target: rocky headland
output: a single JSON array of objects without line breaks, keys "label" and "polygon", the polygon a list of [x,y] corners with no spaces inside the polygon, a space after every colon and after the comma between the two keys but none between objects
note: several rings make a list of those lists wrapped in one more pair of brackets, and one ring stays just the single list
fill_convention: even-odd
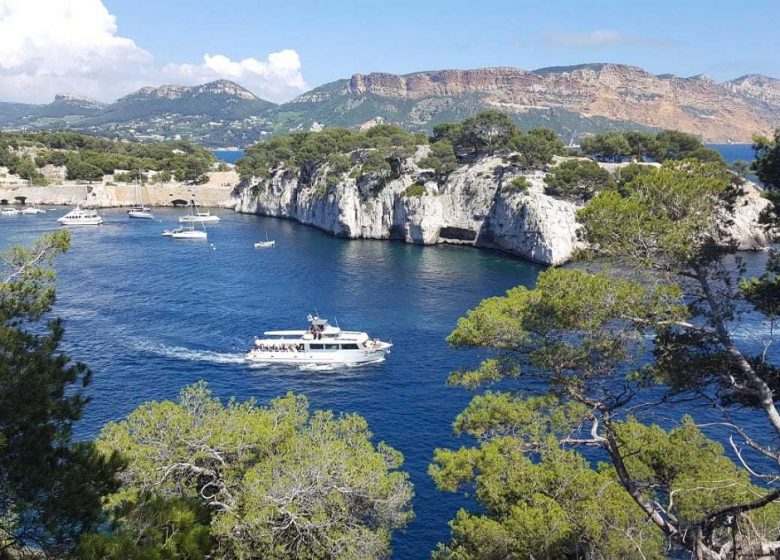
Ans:
[{"label": "rocky headland", "polygon": [[[279,169],[268,178],[243,183],[234,190],[236,211],[292,219],[344,238],[393,239],[420,244],[454,243],[497,249],[541,264],[560,265],[569,261],[578,245],[576,213],[581,204],[545,194],[545,171],[520,173],[505,164],[502,157],[484,157],[458,168],[441,184],[433,179],[419,181],[426,171],[417,165],[430,149],[422,145],[413,156],[404,162],[403,171],[398,178],[386,181],[383,188],[346,177],[336,183],[328,180],[328,168],[325,163],[315,170],[310,181],[305,183],[291,170]],[[757,249],[771,242],[758,217],[769,203],[754,184],[746,183],[743,194],[734,206],[730,230],[742,249]],[[528,187],[519,190],[512,182],[518,175],[525,178]],[[619,165],[601,164],[614,171]]]}]

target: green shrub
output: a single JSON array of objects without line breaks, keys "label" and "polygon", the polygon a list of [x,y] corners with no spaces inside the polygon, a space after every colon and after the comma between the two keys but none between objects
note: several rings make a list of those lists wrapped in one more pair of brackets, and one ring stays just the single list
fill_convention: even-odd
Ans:
[{"label": "green shrub", "polygon": [[403,197],[420,197],[426,194],[427,190],[424,184],[420,182],[416,182],[403,191]]},{"label": "green shrub", "polygon": [[587,160],[566,160],[556,167],[546,176],[545,194],[571,200],[587,200],[602,189],[614,186],[614,182],[611,175],[607,170],[603,169],[595,162]]},{"label": "green shrub", "polygon": [[524,176],[519,176],[512,179],[504,188],[505,190],[512,191],[526,192],[530,186],[527,180]]}]

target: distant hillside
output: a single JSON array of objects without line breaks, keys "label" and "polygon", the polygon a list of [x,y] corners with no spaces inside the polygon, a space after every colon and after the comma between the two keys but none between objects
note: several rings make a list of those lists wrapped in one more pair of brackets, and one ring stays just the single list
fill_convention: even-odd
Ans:
[{"label": "distant hillside", "polygon": [[242,146],[255,142],[263,131],[270,130],[268,114],[276,105],[257,97],[248,90],[228,80],[220,80],[197,86],[166,85],[158,87],[145,87],[108,105],[76,96],[58,95],[53,103],[41,106],[17,104],[0,104],[0,126],[15,129],[38,130],[69,128],[105,136],[143,140],[188,139],[210,147]]},{"label": "distant hillside", "polygon": [[525,70],[514,68],[490,68],[471,70],[442,70],[400,75],[379,73],[361,74],[320,86],[281,106],[263,100],[237,84],[223,79],[194,87],[176,86],[146,87],[107,106],[75,96],[58,96],[52,104],[39,106],[0,102],[0,127],[31,130],[69,128],[100,135],[141,140],[188,139],[209,147],[246,146],[270,134],[330,126],[356,127],[383,120],[416,131],[430,131],[436,123],[457,121],[488,107],[507,111],[521,127],[545,126],[556,130],[567,141],[605,130],[674,128],[694,134],[709,143],[749,142],[753,133],[768,133],[780,124],[780,80],[753,74],[719,84],[702,75],[684,78],[668,74],[654,75],[636,67],[603,63]]}]

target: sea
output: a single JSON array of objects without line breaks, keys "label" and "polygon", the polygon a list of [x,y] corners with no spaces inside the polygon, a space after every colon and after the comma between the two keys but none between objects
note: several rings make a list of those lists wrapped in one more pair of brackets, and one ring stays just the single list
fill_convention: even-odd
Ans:
[{"label": "sea", "polygon": [[[255,399],[262,403],[291,391],[307,395],[313,408],[358,413],[366,418],[377,442],[384,441],[402,453],[415,490],[413,522],[393,536],[393,559],[423,559],[450,535],[448,524],[460,507],[475,507],[471,498],[437,491],[427,472],[435,448],[454,448],[474,442],[452,434],[452,423],[474,395],[466,390],[446,386],[447,376],[458,368],[476,365],[485,353],[450,349],[445,340],[459,318],[485,298],[501,295],[518,284],[532,288],[543,267],[496,252],[448,245],[424,247],[397,242],[341,239],[291,221],[216,210],[222,221],[208,227],[208,242],[177,240],[161,236],[162,228],[174,225],[184,209],[154,209],[155,221],[129,220],[123,210],[100,210],[106,222],[102,227],[72,229],[72,248],[57,260],[57,301],[52,314],[65,320],[64,350],[94,370],[90,401],[76,434],[79,438],[94,438],[106,422],[121,419],[144,401],[174,399],[182,388],[203,378],[219,398]],[[344,328],[367,331],[370,336],[392,341],[395,347],[384,362],[356,367],[250,367],[241,357],[264,330],[305,328],[308,313],[317,313]],[[49,209],[47,214],[35,216],[0,216],[0,250],[30,242],[41,234],[58,229],[56,219],[68,209]],[[749,270],[758,271],[766,254],[745,254]],[[680,419],[681,410],[657,409],[653,418]],[[252,243],[267,237],[276,241],[274,249],[255,250]]]}]

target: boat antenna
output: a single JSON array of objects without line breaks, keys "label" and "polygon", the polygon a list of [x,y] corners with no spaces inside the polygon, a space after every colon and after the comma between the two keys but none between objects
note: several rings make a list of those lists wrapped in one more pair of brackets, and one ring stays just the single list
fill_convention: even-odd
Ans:
[{"label": "boat antenna", "polygon": [[334,316],[334,322],[336,327],[339,328],[340,328],[338,322],[337,318],[338,317]]}]

